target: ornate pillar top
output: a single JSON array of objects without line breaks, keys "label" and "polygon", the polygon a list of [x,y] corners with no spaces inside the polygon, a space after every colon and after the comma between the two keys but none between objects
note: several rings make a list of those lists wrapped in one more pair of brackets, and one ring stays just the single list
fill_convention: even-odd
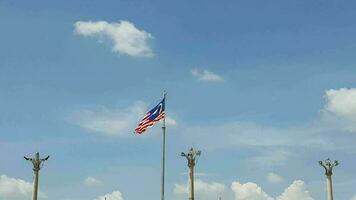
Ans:
[{"label": "ornate pillar top", "polygon": [[25,156],[24,157],[25,160],[32,162],[33,166],[33,170],[35,171],[39,171],[40,170],[42,166],[44,161],[48,160],[50,156],[48,156],[42,159],[40,159],[39,152],[37,152],[36,151],[35,156],[34,158],[29,158]]},{"label": "ornate pillar top", "polygon": [[193,148],[189,148],[191,149],[186,153],[182,152],[181,155],[181,156],[186,158],[188,162],[188,167],[193,167],[195,166],[195,162],[197,158],[201,155],[201,151],[199,150],[194,150]]},{"label": "ornate pillar top", "polygon": [[329,158],[323,161],[319,161],[319,163],[325,170],[325,174],[326,176],[330,176],[332,175],[332,171],[334,167],[339,165],[339,162],[336,160],[333,161]]}]

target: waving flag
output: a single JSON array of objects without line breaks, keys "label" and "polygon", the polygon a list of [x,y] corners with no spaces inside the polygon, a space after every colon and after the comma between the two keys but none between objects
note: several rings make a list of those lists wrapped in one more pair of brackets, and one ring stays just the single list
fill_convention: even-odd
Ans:
[{"label": "waving flag", "polygon": [[163,100],[156,106],[147,113],[140,122],[135,131],[138,134],[142,134],[147,128],[151,127],[157,122],[164,118],[165,118],[165,98],[163,98]]}]

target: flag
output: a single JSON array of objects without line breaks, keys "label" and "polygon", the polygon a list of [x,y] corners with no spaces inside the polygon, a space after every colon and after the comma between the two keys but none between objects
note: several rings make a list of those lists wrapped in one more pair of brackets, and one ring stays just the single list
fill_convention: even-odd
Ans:
[{"label": "flag", "polygon": [[163,98],[163,100],[156,106],[148,112],[147,113],[140,122],[135,130],[135,133],[140,134],[142,134],[146,129],[151,127],[157,122],[164,118],[165,118],[165,98]]}]

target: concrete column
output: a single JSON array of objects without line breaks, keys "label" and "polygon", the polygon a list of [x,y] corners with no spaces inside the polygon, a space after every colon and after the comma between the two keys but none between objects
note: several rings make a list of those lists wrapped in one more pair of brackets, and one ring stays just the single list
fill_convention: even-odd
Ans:
[{"label": "concrete column", "polygon": [[190,166],[189,169],[189,190],[188,199],[190,200],[194,200],[194,166]]},{"label": "concrete column", "polygon": [[188,163],[188,199],[190,200],[194,200],[194,169],[196,162],[196,160],[201,153],[201,151],[197,151],[192,148],[186,153],[182,152],[181,155],[182,156],[186,158]]},{"label": "concrete column", "polygon": [[38,186],[39,174],[39,170],[34,170],[34,174],[33,187],[33,191],[32,200],[37,200],[38,192]]},{"label": "concrete column", "polygon": [[327,199],[329,200],[333,200],[333,192],[332,179],[333,169],[334,167],[339,165],[339,162],[337,160],[333,161],[332,162],[329,158],[323,161],[319,161],[319,164],[325,169],[325,173],[327,180],[326,186],[327,192]]},{"label": "concrete column", "polygon": [[39,172],[42,166],[43,162],[49,159],[49,156],[45,157],[47,158],[40,159],[39,154],[37,151],[34,158],[30,158],[24,157],[27,161],[30,161],[33,165],[33,191],[32,200],[37,200],[38,198],[38,194],[39,176]]},{"label": "concrete column", "polygon": [[332,177],[331,175],[327,175],[327,194],[328,200],[333,200],[333,194],[332,181]]}]

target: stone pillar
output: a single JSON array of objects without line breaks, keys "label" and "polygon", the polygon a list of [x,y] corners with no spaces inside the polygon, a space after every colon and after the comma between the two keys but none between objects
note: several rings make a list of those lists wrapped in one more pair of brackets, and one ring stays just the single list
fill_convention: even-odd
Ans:
[{"label": "stone pillar", "polygon": [[34,170],[33,185],[33,191],[32,200],[37,200],[38,192],[38,186],[39,174],[39,170],[35,170],[37,171]]},{"label": "stone pillar", "polygon": [[32,162],[33,166],[33,191],[32,200],[37,200],[38,198],[38,194],[39,176],[39,172],[42,166],[43,162],[49,159],[49,156],[43,159],[40,159],[39,154],[39,152],[37,152],[34,158],[31,158],[23,157],[27,160],[31,162]]},{"label": "stone pillar", "polygon": [[332,179],[331,175],[329,176],[327,176],[327,194],[328,200],[333,200],[333,192],[332,183]]},{"label": "stone pillar", "polygon": [[190,200],[194,200],[194,164],[193,166],[189,166],[189,187],[188,185],[189,189],[188,198]]},{"label": "stone pillar", "polygon": [[182,156],[186,158],[188,163],[188,199],[190,200],[194,200],[194,168],[196,163],[196,159],[201,155],[201,151],[197,151],[192,148],[186,153],[182,152],[181,155]]},{"label": "stone pillar", "polygon": [[319,164],[325,169],[325,173],[327,180],[327,185],[326,183],[327,191],[327,199],[329,200],[333,200],[333,192],[332,177],[333,171],[332,171],[335,166],[339,165],[339,162],[337,160],[333,161],[332,162],[329,158],[324,161],[319,161]]}]

